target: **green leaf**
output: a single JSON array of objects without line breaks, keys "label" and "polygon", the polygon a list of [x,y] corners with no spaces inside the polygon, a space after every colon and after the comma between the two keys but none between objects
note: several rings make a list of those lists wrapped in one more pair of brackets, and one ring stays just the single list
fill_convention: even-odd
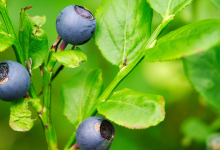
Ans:
[{"label": "green leaf", "polygon": [[206,138],[210,133],[210,131],[208,125],[204,122],[197,118],[187,118],[189,119],[185,120],[181,126],[181,130],[185,137],[186,138],[191,139],[189,140],[194,140],[198,142],[205,142]]},{"label": "green leaf", "polygon": [[67,50],[59,52],[53,54],[53,58],[54,56],[60,63],[66,67],[73,68],[78,67],[80,64],[80,62],[84,62],[83,63],[87,61],[87,57],[84,53],[83,51],[78,48],[75,50]]},{"label": "green leaf", "polygon": [[6,32],[2,23],[0,21],[0,52],[4,51],[6,49],[12,45],[13,45],[13,38],[7,33]]},{"label": "green leaf", "polygon": [[99,70],[84,69],[74,76],[67,82],[61,87],[61,94],[63,101],[64,114],[71,123],[75,125],[76,128],[84,119],[90,117],[91,111],[94,110],[94,107],[97,101],[97,99],[100,95],[102,91],[103,82],[102,79],[102,74],[100,70]]},{"label": "green leaf", "polygon": [[220,43],[220,20],[215,19],[211,19],[209,20],[205,20],[196,22],[182,27],[176,30],[171,32],[159,39],[154,47],[145,51],[145,57],[148,62],[166,61],[171,60],[172,60],[199,53],[206,51],[213,47],[214,47]]},{"label": "green leaf", "polygon": [[23,50],[24,54],[25,61],[27,61],[30,57],[32,60],[32,67],[30,68],[34,69],[38,68],[43,62],[48,52],[48,40],[45,32],[41,29],[39,28],[46,22],[46,18],[45,16],[41,17],[40,16],[30,17],[28,15],[25,11],[26,9],[30,9],[29,8],[26,8],[22,9],[20,17],[19,36],[19,41]]},{"label": "green leaf", "polygon": [[11,105],[10,112],[11,110],[10,117],[10,126],[13,130],[18,131],[28,131],[33,127],[35,119],[31,119],[31,112],[28,108],[28,103],[31,102],[37,102],[41,101],[39,99],[23,98],[21,99],[11,103]]},{"label": "green leaf", "polygon": [[174,15],[179,11],[180,11],[192,2],[192,0],[147,0],[153,9],[157,12],[162,16],[165,18],[169,16],[170,15]]},{"label": "green leaf", "polygon": [[212,3],[219,9],[220,9],[220,1],[218,0],[211,0]]},{"label": "green leaf", "polygon": [[0,0],[0,12],[1,10],[1,9],[6,8],[6,0]]},{"label": "green leaf", "polygon": [[6,4],[6,0],[1,0],[2,3]]},{"label": "green leaf", "polygon": [[220,108],[220,59],[220,47],[218,46],[211,50],[197,55],[188,57],[184,59],[184,65],[186,74],[188,78],[196,90],[211,104],[217,108]]},{"label": "green leaf", "polygon": [[147,41],[151,34],[152,10],[146,0],[114,0],[108,1],[110,0],[103,0],[96,13],[97,27],[95,35],[95,41],[104,57],[110,62],[115,65],[120,66],[126,65],[131,63],[143,49]]},{"label": "green leaf", "polygon": [[136,129],[147,128],[151,126],[155,126],[156,125],[164,119],[165,115],[164,107],[165,103],[163,97],[161,96],[139,92],[129,89],[125,89],[116,92],[106,101],[98,103],[97,109],[99,113],[100,113],[110,120],[116,123],[117,124],[124,126],[128,128]]}]

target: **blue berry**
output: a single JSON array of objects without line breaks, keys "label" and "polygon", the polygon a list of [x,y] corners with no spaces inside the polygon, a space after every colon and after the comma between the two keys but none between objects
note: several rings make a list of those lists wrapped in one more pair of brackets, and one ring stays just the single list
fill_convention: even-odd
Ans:
[{"label": "blue berry", "polygon": [[2,61],[4,62],[0,62],[0,99],[4,101],[13,101],[17,100],[21,98],[26,94],[29,89],[31,81],[29,74],[25,67],[20,64],[20,63],[12,61]]},{"label": "blue berry", "polygon": [[115,131],[114,127],[109,121],[104,118],[96,116],[85,119],[82,123],[81,123],[77,129],[76,134],[76,140],[78,145],[81,150],[108,150],[110,147],[115,135]]},{"label": "blue berry", "polygon": [[77,5],[70,5],[63,9],[59,14],[56,21],[56,29],[59,35],[65,42],[75,45],[81,45],[89,41],[95,32],[96,28],[96,21],[92,13],[87,9],[81,6]]}]

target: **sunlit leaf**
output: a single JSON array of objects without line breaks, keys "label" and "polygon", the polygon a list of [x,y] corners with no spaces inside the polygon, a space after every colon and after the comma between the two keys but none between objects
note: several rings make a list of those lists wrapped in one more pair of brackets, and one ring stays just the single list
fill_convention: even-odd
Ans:
[{"label": "sunlit leaf", "polygon": [[113,64],[119,66],[124,66],[131,63],[143,49],[147,41],[151,34],[152,10],[146,0],[110,0],[112,1],[107,0],[103,0],[96,13],[97,27],[95,35],[95,39],[96,43],[101,51],[101,52],[106,59]]},{"label": "sunlit leaf", "polygon": [[75,50],[67,50],[59,52],[54,53],[53,56],[54,57],[62,64],[66,67],[73,68],[78,67],[82,61],[83,63],[87,61],[87,57],[84,53],[83,51],[78,48]]},{"label": "sunlit leaf", "polygon": [[179,11],[180,11],[192,2],[192,0],[147,0],[153,9],[160,14],[165,18],[170,15],[174,15]]},{"label": "sunlit leaf", "polygon": [[210,20],[205,20],[196,22],[182,27],[167,34],[157,41],[156,45],[152,48],[145,51],[145,57],[148,62],[167,61],[185,57],[188,56],[200,53],[208,50],[213,47],[214,47],[220,43],[220,20],[214,19],[208,19]]},{"label": "sunlit leaf", "polygon": [[39,99],[23,98],[21,99],[11,103],[10,114],[10,126],[13,130],[18,131],[28,131],[33,127],[35,119],[31,119],[31,112],[28,108],[28,103],[31,102],[37,102],[41,101]]},{"label": "sunlit leaf", "polygon": [[165,115],[164,107],[165,103],[163,97],[158,95],[150,94],[139,92],[129,89],[125,89],[116,92],[106,101],[98,103],[97,110],[98,108],[98,112],[105,116],[108,119],[116,123],[117,124],[124,126],[128,128],[136,129],[147,128],[151,126],[154,126],[161,122],[164,119]]}]

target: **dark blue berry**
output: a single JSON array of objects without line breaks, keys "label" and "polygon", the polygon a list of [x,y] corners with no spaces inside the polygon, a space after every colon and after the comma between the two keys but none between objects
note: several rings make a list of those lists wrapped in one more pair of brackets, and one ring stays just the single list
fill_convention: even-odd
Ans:
[{"label": "dark blue berry", "polygon": [[78,145],[81,150],[108,150],[110,147],[115,135],[115,131],[114,127],[109,121],[104,118],[96,116],[85,119],[82,123],[81,123],[77,129],[76,134],[76,140]]},{"label": "dark blue berry", "polygon": [[0,99],[6,101],[13,101],[17,100],[21,98],[26,94],[29,89],[31,81],[29,74],[25,67],[18,63],[19,62],[9,61],[2,61],[4,62],[0,62]]},{"label": "dark blue berry", "polygon": [[65,42],[75,45],[81,45],[89,41],[95,32],[96,28],[96,21],[93,15],[90,11],[83,7],[78,5],[70,5],[62,10],[58,16],[56,22],[56,29],[59,35]]}]

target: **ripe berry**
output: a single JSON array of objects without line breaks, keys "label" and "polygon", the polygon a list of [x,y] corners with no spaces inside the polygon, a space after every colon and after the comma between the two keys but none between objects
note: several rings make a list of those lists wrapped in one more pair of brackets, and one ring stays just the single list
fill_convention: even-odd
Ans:
[{"label": "ripe berry", "polygon": [[90,11],[83,7],[78,5],[70,5],[63,9],[59,14],[56,21],[56,29],[59,35],[65,42],[75,45],[81,45],[89,41],[93,35],[95,31],[96,27],[96,21],[93,15]]},{"label": "ripe berry", "polygon": [[2,61],[4,62],[0,62],[0,99],[6,101],[13,101],[17,100],[21,98],[26,94],[29,89],[31,81],[30,78],[29,74],[25,67],[18,63],[19,62],[9,61]]},{"label": "ripe berry", "polygon": [[114,127],[109,121],[104,118],[96,116],[85,119],[82,123],[81,123],[77,129],[76,134],[76,140],[78,145],[81,150],[108,150],[110,147],[115,135],[115,131]]}]

